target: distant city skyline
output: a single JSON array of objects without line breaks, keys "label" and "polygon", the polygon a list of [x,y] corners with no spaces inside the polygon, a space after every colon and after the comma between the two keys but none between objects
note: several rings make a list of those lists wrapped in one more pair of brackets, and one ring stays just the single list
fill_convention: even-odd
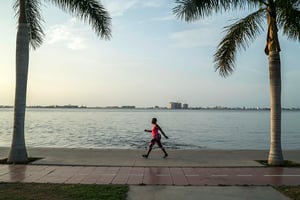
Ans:
[{"label": "distant city skyline", "polygon": [[[173,15],[172,9],[175,5],[175,1],[163,0],[150,0],[146,1],[130,0],[125,2],[120,0],[102,0],[104,5],[110,13],[112,18],[112,37],[110,41],[100,40],[88,26],[81,23],[75,19],[49,4],[42,6],[42,11],[45,18],[45,26],[46,37],[43,45],[34,52],[31,48],[28,83],[27,105],[83,105],[91,107],[96,106],[134,105],[138,107],[158,106],[164,107],[171,101],[186,103],[191,107],[212,107],[218,105],[226,107],[269,107],[269,83],[268,60],[264,53],[266,33],[262,34],[246,51],[240,51],[237,56],[236,69],[232,75],[225,79],[221,77],[214,71],[213,56],[217,46],[223,36],[223,27],[232,23],[237,17],[246,16],[248,11],[221,14],[191,23],[182,22]],[[0,1],[0,25],[6,30],[1,32],[0,89],[0,105],[14,105],[15,69],[15,52],[16,20],[14,16],[13,1]],[[300,94],[298,86],[300,85],[300,70],[299,61],[300,43],[288,41],[280,35],[282,70],[282,107],[300,107]]]},{"label": "distant city skyline", "polygon": [[[40,109],[47,108],[51,108],[55,109],[60,108],[77,109],[158,109],[179,110],[203,110],[201,109],[208,110],[270,110],[270,107],[259,107],[261,106],[253,107],[245,107],[247,106],[240,107],[236,106],[232,107],[222,106],[218,105],[214,106],[197,106],[191,107],[187,105],[189,104],[184,104],[183,103],[181,107],[174,107],[170,106],[170,104],[166,106],[150,106],[140,107],[133,105],[125,105],[105,106],[89,106],[83,105],[68,104],[64,105],[28,105],[27,108],[42,108]],[[282,107],[282,110],[292,110],[299,111],[300,107]],[[0,105],[0,108],[13,108],[13,106],[11,105]]]}]

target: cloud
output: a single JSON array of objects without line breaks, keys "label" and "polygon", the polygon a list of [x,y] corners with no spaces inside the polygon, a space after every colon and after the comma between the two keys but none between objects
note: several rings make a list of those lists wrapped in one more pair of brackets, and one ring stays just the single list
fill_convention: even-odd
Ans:
[{"label": "cloud", "polygon": [[112,17],[121,16],[128,10],[134,7],[138,4],[138,0],[127,0],[126,2],[117,0],[107,0],[109,1],[104,1],[106,6],[105,6],[109,12]]},{"label": "cloud", "polygon": [[142,4],[144,7],[156,7],[156,8],[160,7],[166,3],[167,2],[169,1],[163,0],[149,0],[147,1],[142,1],[141,5]]},{"label": "cloud", "polygon": [[156,7],[160,7],[167,1],[165,0],[149,0],[145,1],[137,0],[125,0],[127,1],[121,0],[103,0],[103,3],[105,7],[109,12],[112,17],[118,17],[124,15],[124,13],[131,9],[138,8],[153,7],[158,8]]},{"label": "cloud", "polygon": [[177,20],[176,19],[173,15],[169,15],[167,16],[157,17],[150,19],[145,20],[141,20],[137,23],[142,24],[146,24],[150,22],[169,22],[173,20]]},{"label": "cloud", "polygon": [[80,36],[79,32],[82,32],[82,29],[76,28],[76,20],[73,18],[65,24],[62,24],[51,26],[47,32],[48,44],[65,44],[69,49],[76,50],[80,50],[85,49],[86,45],[85,44],[85,40],[84,36]]},{"label": "cloud", "polygon": [[210,27],[204,27],[200,28],[192,29],[188,30],[180,31],[173,33],[168,37],[172,40],[173,40],[174,46],[182,48],[204,47],[213,46],[215,47],[220,37],[220,31],[214,28]]},{"label": "cloud", "polygon": [[152,21],[167,21],[176,20],[176,17],[173,15],[169,15],[167,16],[160,17],[154,18],[153,17]]},{"label": "cloud", "polygon": [[175,15],[168,15],[170,16],[160,17],[162,18],[157,18],[158,21],[168,21],[177,19],[173,16]]}]

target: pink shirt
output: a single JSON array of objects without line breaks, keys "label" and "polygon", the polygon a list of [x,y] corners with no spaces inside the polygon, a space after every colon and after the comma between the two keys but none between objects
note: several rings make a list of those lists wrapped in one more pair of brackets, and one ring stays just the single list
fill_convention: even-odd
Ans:
[{"label": "pink shirt", "polygon": [[159,134],[158,129],[156,125],[153,125],[152,130],[152,138],[156,138],[158,134]]}]

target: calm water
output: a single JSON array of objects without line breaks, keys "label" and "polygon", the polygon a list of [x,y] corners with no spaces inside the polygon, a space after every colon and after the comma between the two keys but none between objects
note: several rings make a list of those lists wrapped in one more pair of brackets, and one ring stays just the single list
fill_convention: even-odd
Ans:
[{"label": "calm water", "polygon": [[[125,110],[79,109],[27,109],[26,118],[26,144],[30,147],[57,147],[80,148],[128,148],[133,149],[146,148],[152,134],[142,131],[146,128],[151,129],[151,117],[157,117],[159,124],[170,138],[169,140],[163,139],[163,143],[167,148],[182,149],[269,149],[269,111],[214,111],[196,110],[198,111],[186,110],[175,111],[167,110]],[[282,116],[282,145],[284,149],[300,149],[300,111],[283,111]],[[10,146],[11,143],[13,119],[13,109],[0,109],[0,146]]]}]

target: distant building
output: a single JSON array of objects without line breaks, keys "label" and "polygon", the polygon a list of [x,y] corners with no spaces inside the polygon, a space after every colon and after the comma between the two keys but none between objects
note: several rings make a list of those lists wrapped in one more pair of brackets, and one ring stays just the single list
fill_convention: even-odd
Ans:
[{"label": "distant building", "polygon": [[182,104],[178,102],[169,102],[168,107],[168,109],[182,109]]},{"label": "distant building", "polygon": [[188,104],[183,104],[182,108],[184,109],[188,109]]}]

